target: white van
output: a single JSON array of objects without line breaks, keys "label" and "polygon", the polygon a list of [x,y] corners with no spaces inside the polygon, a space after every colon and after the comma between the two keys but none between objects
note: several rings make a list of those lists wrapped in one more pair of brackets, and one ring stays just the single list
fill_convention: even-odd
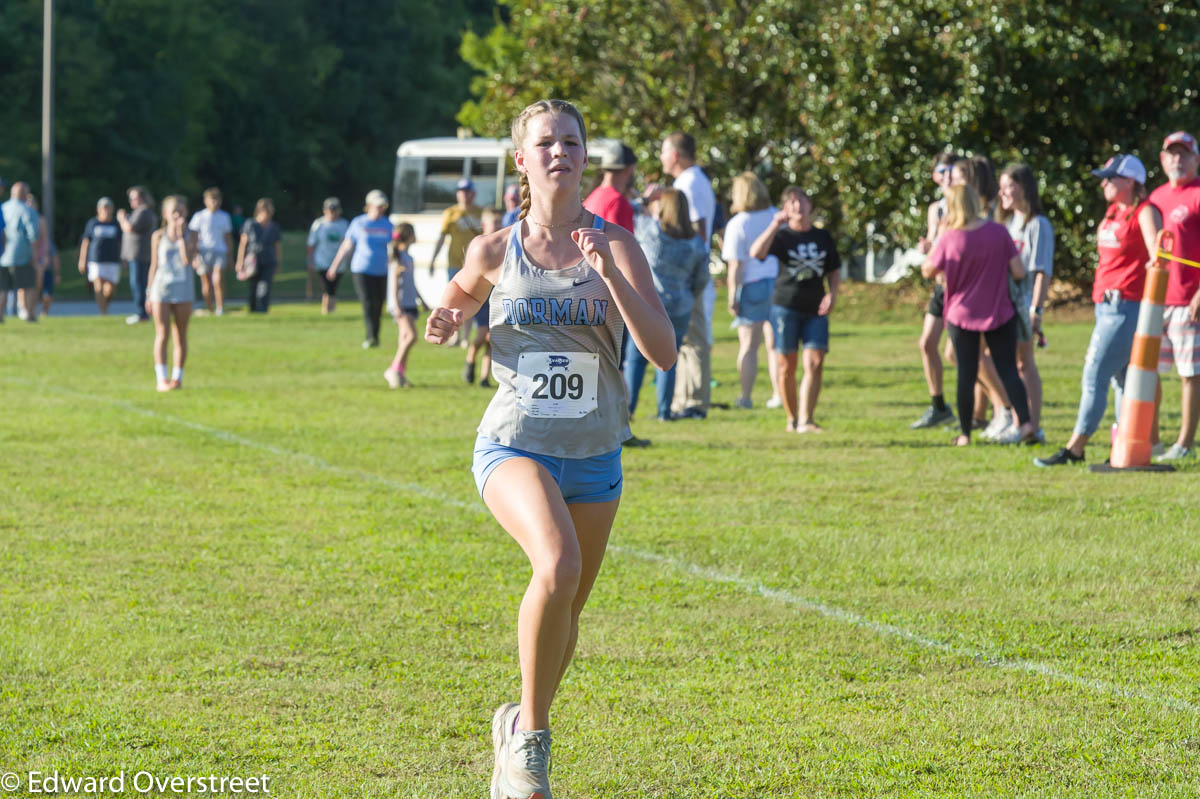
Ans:
[{"label": "white van", "polygon": [[[503,193],[507,185],[518,181],[511,155],[511,139],[437,137],[404,142],[398,147],[393,183],[390,219],[394,225],[405,221],[415,228],[416,241],[410,251],[416,266],[416,282],[419,293],[427,303],[437,303],[446,284],[448,243],[444,244],[431,278],[428,270],[434,246],[440,234],[442,212],[456,202],[456,184],[461,178],[469,177],[475,184],[477,206],[503,210]],[[595,139],[588,144],[591,165],[598,164],[602,153],[615,144],[613,139]],[[581,192],[584,197],[600,182],[598,170],[588,169]]]}]

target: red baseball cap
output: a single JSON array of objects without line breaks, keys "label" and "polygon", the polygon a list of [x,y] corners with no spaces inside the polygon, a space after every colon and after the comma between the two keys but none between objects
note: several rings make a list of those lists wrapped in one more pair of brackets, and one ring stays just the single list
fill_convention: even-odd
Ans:
[{"label": "red baseball cap", "polygon": [[1188,133],[1183,131],[1178,131],[1171,134],[1165,138],[1161,150],[1166,151],[1172,144],[1183,144],[1192,152],[1196,154],[1200,154],[1200,147],[1198,147],[1196,139]]}]

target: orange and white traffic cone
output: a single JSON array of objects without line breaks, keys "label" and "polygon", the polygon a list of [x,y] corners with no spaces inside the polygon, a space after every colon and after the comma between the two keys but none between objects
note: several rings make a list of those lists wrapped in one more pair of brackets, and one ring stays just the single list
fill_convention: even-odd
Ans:
[{"label": "orange and white traffic cone", "polygon": [[1160,231],[1158,235],[1156,261],[1148,268],[1143,298],[1140,305],[1136,330],[1125,378],[1123,398],[1116,436],[1109,461],[1089,468],[1093,471],[1135,470],[1140,471],[1175,471],[1171,465],[1151,463],[1152,445],[1151,441],[1158,379],[1157,371],[1163,326],[1164,304],[1168,280],[1167,262],[1172,259],[1174,238],[1172,232]]}]

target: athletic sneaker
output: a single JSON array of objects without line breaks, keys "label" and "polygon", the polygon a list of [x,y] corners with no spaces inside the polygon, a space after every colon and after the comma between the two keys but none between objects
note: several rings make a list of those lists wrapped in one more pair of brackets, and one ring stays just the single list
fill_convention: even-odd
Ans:
[{"label": "athletic sneaker", "polygon": [[1008,445],[1022,443],[1023,439],[1018,425],[1013,424],[992,439],[996,443]]},{"label": "athletic sneaker", "polygon": [[465,383],[470,384],[474,383],[475,367],[475,362],[466,362],[463,367],[462,378]]},{"label": "athletic sneaker", "polygon": [[480,379],[479,385],[480,388],[489,389],[493,387],[493,385],[487,377]]},{"label": "athletic sneaker", "polygon": [[379,347],[379,342],[378,338],[374,338],[370,339],[367,339],[362,342],[362,347],[364,350]]},{"label": "athletic sneaker", "polygon": [[947,406],[942,411],[938,411],[935,407],[930,405],[921,417],[910,425],[910,429],[923,429],[952,423],[957,419],[952,410]]},{"label": "athletic sneaker", "polygon": [[776,409],[782,407],[782,399],[778,395],[774,395],[766,401],[765,406],[768,409]]},{"label": "athletic sneaker", "polygon": [[491,786],[491,799],[552,799],[549,783],[549,776],[551,768],[551,735],[549,730],[524,731],[515,729],[519,706],[509,702],[498,709],[493,718],[492,731],[495,759],[495,764]]},{"label": "athletic sneaker", "polygon": [[1010,428],[1014,428],[1014,421],[1012,412],[1006,409],[995,415],[982,434],[985,439],[995,441]]},{"label": "athletic sneaker", "polygon": [[753,404],[751,400],[740,397],[736,399],[734,404],[736,408],[743,409],[753,409]]},{"label": "athletic sneaker", "polygon": [[396,389],[400,388],[402,379],[400,373],[391,369],[387,369],[383,374],[386,382],[391,389]]},{"label": "athletic sneaker", "polygon": [[1196,459],[1196,453],[1194,448],[1183,447],[1176,442],[1161,455],[1155,458],[1156,462],[1188,461]]},{"label": "athletic sneaker", "polygon": [[142,317],[135,313],[130,315],[126,317],[125,322],[128,325],[135,325],[143,321],[146,321],[146,318]]},{"label": "athletic sneaker", "polygon": [[629,438],[622,442],[622,447],[629,447],[640,448],[649,447],[652,442],[648,439],[642,439],[632,435]]},{"label": "athletic sneaker", "polygon": [[166,380],[161,380],[156,382],[156,390],[159,392],[168,392],[172,390],[172,386],[170,381]]},{"label": "athletic sneaker", "polygon": [[1081,463],[1086,459],[1080,455],[1076,455],[1071,451],[1065,447],[1059,449],[1055,454],[1048,457],[1037,457],[1033,459],[1034,466],[1043,468],[1064,465]]}]

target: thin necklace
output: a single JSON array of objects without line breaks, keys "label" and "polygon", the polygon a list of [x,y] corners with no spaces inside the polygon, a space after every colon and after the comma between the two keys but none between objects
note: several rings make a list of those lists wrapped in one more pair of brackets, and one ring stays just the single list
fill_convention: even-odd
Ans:
[{"label": "thin necklace", "polygon": [[582,219],[586,211],[581,207],[579,214],[573,219],[565,223],[557,224],[549,224],[543,223],[534,219],[531,216],[526,218],[534,224],[544,228],[561,228],[573,226]]}]

